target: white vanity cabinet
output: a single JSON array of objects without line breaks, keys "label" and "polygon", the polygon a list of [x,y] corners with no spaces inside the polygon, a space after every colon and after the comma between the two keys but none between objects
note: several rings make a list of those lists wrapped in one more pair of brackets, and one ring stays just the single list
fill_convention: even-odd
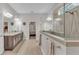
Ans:
[{"label": "white vanity cabinet", "polygon": [[41,38],[42,36],[41,41],[41,49],[43,54],[48,55],[66,55],[66,45],[63,43],[56,40],[60,40],[59,39],[55,39],[55,37],[52,37],[47,35],[43,33],[42,35],[41,33]]},{"label": "white vanity cabinet", "polygon": [[46,37],[46,36],[42,34],[41,37],[41,49],[43,54],[47,54],[45,52],[46,43],[46,39],[45,41]]},{"label": "white vanity cabinet", "polygon": [[43,53],[43,54],[48,55],[50,55],[52,50],[51,51],[52,46],[51,48],[52,42],[50,40],[51,38],[43,34],[42,34],[41,38],[42,36],[41,41],[41,49]]},{"label": "white vanity cabinet", "polygon": [[55,41],[54,42],[54,55],[66,55],[66,46],[62,43]]},{"label": "white vanity cabinet", "polygon": [[52,50],[53,52],[52,47],[52,43],[50,39],[52,38],[48,37],[46,39],[46,46],[47,44],[46,50],[48,55],[52,54]]}]

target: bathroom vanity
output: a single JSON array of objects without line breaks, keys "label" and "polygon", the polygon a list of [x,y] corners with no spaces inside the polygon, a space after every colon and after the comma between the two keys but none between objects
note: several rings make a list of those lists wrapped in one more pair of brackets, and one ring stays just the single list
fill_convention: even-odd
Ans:
[{"label": "bathroom vanity", "polygon": [[23,39],[23,33],[21,32],[8,32],[4,34],[4,49],[7,50],[13,50]]},{"label": "bathroom vanity", "polygon": [[41,49],[43,53],[43,54],[50,55],[65,55],[66,53],[66,43],[63,37],[60,37],[50,33],[46,32],[41,32]]},{"label": "bathroom vanity", "polygon": [[79,54],[79,40],[67,40],[67,38],[58,36],[59,35],[55,35],[47,32],[41,32],[41,49],[43,54],[46,55],[75,55]]},{"label": "bathroom vanity", "polygon": [[50,55],[48,54],[55,55],[79,55],[79,6],[76,7],[71,10],[71,9],[68,8],[72,6],[73,7],[75,6],[71,3],[72,4],[63,4],[60,6],[59,6],[54,10],[53,15],[53,24],[52,22],[53,28],[51,30],[53,31],[47,30],[49,31],[42,30],[41,34],[40,32],[41,37],[41,41],[40,39],[41,43],[41,49],[43,53],[43,54]]}]

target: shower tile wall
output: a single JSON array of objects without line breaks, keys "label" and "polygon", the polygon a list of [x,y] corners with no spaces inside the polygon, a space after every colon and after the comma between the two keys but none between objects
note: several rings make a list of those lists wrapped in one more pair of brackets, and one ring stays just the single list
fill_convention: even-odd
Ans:
[{"label": "shower tile wall", "polygon": [[[53,26],[54,32],[60,33],[64,33],[65,34],[65,38],[68,39],[76,40],[79,39],[79,7],[77,7],[77,8],[74,12],[73,10],[66,13],[60,16],[58,14],[59,7],[58,10],[55,10],[53,16],[54,16],[53,20],[54,18],[53,22]],[[60,21],[56,21],[56,18],[61,18],[61,20]]]},{"label": "shower tile wall", "polygon": [[78,10],[76,11],[72,13],[74,14],[67,12],[69,13],[65,13],[65,34],[67,39],[79,39],[79,14]]}]

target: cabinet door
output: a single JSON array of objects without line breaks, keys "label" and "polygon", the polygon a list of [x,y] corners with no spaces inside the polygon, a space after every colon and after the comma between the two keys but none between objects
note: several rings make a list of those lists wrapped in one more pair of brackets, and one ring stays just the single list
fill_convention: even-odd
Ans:
[{"label": "cabinet door", "polygon": [[46,54],[46,46],[47,48],[46,43],[46,36],[42,34],[41,39],[41,49],[43,54]]},{"label": "cabinet door", "polygon": [[53,55],[55,54],[54,43],[54,42],[53,38],[49,37],[48,36],[47,47],[48,54]]},{"label": "cabinet door", "polygon": [[9,37],[8,41],[7,44],[8,42],[8,47],[9,49],[13,49],[14,48],[13,45],[13,39],[14,41],[13,37]]},{"label": "cabinet door", "polygon": [[41,44],[41,46],[43,54],[47,55],[52,54],[52,49],[51,51],[52,47],[52,42],[50,40],[51,38],[45,35],[42,35]]},{"label": "cabinet door", "polygon": [[8,37],[4,36],[4,48],[5,50],[8,49],[8,42],[7,44],[8,40]]},{"label": "cabinet door", "polygon": [[54,47],[55,55],[66,55],[66,46],[65,45],[58,42],[54,41]]},{"label": "cabinet door", "polygon": [[4,46],[5,50],[9,50],[13,49],[13,37],[12,37],[7,36],[3,38],[5,39],[4,42]]},{"label": "cabinet door", "polygon": [[47,43],[46,50],[48,55],[52,54],[52,49],[51,51],[52,47],[52,41],[51,43],[50,38],[47,38],[47,40],[46,45]]},{"label": "cabinet door", "polygon": [[45,41],[44,45],[45,44],[44,48],[45,52],[46,55],[50,54],[50,46],[51,44],[48,37],[46,37]]}]

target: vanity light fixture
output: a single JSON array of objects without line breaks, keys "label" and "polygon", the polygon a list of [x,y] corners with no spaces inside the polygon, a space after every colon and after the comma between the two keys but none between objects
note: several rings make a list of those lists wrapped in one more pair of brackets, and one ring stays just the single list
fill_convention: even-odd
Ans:
[{"label": "vanity light fixture", "polygon": [[15,22],[17,25],[21,25],[22,23],[20,19],[18,18],[13,19],[15,20]]},{"label": "vanity light fixture", "polygon": [[61,13],[59,9],[58,11],[58,15],[61,15]]},{"label": "vanity light fixture", "polygon": [[50,21],[53,19],[50,17],[49,17],[45,20]]},{"label": "vanity light fixture", "polygon": [[15,21],[19,21],[19,18],[15,18]]},{"label": "vanity light fixture", "polygon": [[18,21],[17,24],[20,25],[23,23],[20,21]]},{"label": "vanity light fixture", "polygon": [[58,21],[61,21],[61,18],[57,18],[54,20]]},{"label": "vanity light fixture", "polygon": [[3,15],[6,17],[12,18],[13,16],[11,13],[7,12],[3,12]]}]

